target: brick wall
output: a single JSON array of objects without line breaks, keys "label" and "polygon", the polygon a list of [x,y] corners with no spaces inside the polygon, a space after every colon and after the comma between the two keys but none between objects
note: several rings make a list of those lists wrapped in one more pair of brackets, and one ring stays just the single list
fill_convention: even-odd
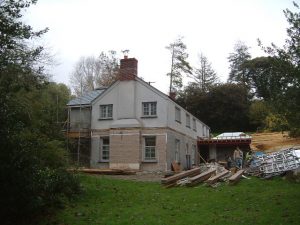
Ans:
[{"label": "brick wall", "polygon": [[133,169],[140,169],[140,133],[138,129],[123,130],[114,129],[110,131],[110,168]]},{"label": "brick wall", "polygon": [[[189,145],[189,150],[188,154],[191,154],[192,144],[196,144],[196,140],[174,131],[167,128],[148,128],[138,129],[135,128],[131,129],[122,129],[100,130],[92,132],[95,135],[99,135],[99,137],[95,136],[93,138],[92,145],[92,158],[99,157],[99,142],[100,136],[110,136],[110,158],[109,163],[97,163],[91,166],[101,168],[107,167],[111,168],[128,169],[139,169],[143,171],[165,171],[171,169],[171,163],[174,159],[175,139],[180,139],[181,143],[180,154],[180,160],[183,167],[186,165],[185,154],[185,148],[187,142]],[[154,162],[144,161],[144,148],[145,144],[144,141],[147,136],[156,136],[156,159]],[[196,155],[195,159],[198,161]]]}]

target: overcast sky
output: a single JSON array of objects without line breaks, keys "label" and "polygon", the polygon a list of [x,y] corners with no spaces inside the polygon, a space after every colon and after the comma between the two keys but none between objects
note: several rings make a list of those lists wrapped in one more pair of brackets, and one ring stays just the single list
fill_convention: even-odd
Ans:
[{"label": "overcast sky", "polygon": [[169,84],[166,75],[170,70],[171,56],[165,47],[180,35],[184,37],[183,41],[187,46],[190,64],[197,67],[197,55],[201,52],[206,56],[222,81],[226,81],[228,77],[228,54],[233,51],[234,42],[242,41],[251,48],[252,57],[260,56],[264,54],[257,45],[257,37],[267,46],[272,42],[280,46],[285,42],[287,24],[282,10],[288,8],[294,10],[292,1],[288,0],[166,0],[153,0],[149,1],[135,0],[39,0],[37,4],[30,7],[26,13],[25,22],[33,26],[36,30],[47,27],[49,31],[44,37],[42,42],[49,48],[58,64],[50,69],[54,81],[69,84],[69,78],[75,64],[81,56],[98,56],[101,51],[116,50],[121,58],[122,56],[121,50],[130,49],[129,57],[134,57],[138,59],[138,74],[147,81],[156,82],[151,84],[167,94]]}]

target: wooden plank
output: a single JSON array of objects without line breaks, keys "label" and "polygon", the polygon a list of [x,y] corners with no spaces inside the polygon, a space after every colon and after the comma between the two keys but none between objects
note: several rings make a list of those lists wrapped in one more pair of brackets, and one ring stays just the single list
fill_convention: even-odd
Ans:
[{"label": "wooden plank", "polygon": [[89,169],[83,168],[85,169],[74,169],[74,171],[76,171],[91,174],[108,175],[131,175],[136,174],[136,171],[125,170],[117,169]]},{"label": "wooden plank", "polygon": [[240,170],[238,171],[229,178],[229,182],[230,184],[234,184],[239,181],[244,172],[244,170]]},{"label": "wooden plank", "polygon": [[170,184],[179,180],[190,176],[194,176],[198,174],[200,174],[200,168],[198,167],[195,168],[187,171],[184,171],[180,173],[174,175],[166,178],[162,178],[161,181],[161,183],[166,185]]},{"label": "wooden plank", "polygon": [[212,176],[216,171],[216,169],[210,169],[200,174],[190,178],[191,183],[188,185],[191,186],[197,184],[206,180]]},{"label": "wooden plank", "polygon": [[221,178],[228,174],[229,172],[228,170],[224,170],[224,171],[218,174],[215,174],[217,175],[211,177],[207,180],[205,181],[210,184],[214,184],[216,182]]}]

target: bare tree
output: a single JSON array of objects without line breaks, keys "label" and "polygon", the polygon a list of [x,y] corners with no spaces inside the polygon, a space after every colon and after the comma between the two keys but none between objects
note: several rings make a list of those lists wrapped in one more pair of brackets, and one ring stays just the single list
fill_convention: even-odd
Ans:
[{"label": "bare tree", "polygon": [[101,52],[98,58],[93,57],[95,56],[81,57],[75,65],[73,72],[71,73],[70,80],[71,86],[78,97],[82,92],[90,91],[100,86],[108,86],[114,82],[117,78],[119,67],[119,63],[118,65],[119,60],[116,56],[116,51],[109,51],[108,54]]},{"label": "bare tree", "polygon": [[199,66],[198,68],[194,68],[194,73],[189,75],[194,81],[192,84],[197,87],[198,87],[203,91],[207,91],[215,84],[219,83],[219,80],[216,73],[213,69],[210,62],[208,60],[206,56],[205,56],[201,53],[202,54],[198,55],[199,62]]}]

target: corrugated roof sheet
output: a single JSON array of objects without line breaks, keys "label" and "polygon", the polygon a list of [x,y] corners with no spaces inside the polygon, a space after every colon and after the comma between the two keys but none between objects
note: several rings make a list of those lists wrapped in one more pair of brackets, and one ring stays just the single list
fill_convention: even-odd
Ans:
[{"label": "corrugated roof sheet", "polygon": [[99,89],[88,92],[84,94],[84,95],[71,100],[68,102],[67,106],[86,105],[90,105],[94,99],[95,99],[100,95],[107,89],[105,88],[101,89]]}]

